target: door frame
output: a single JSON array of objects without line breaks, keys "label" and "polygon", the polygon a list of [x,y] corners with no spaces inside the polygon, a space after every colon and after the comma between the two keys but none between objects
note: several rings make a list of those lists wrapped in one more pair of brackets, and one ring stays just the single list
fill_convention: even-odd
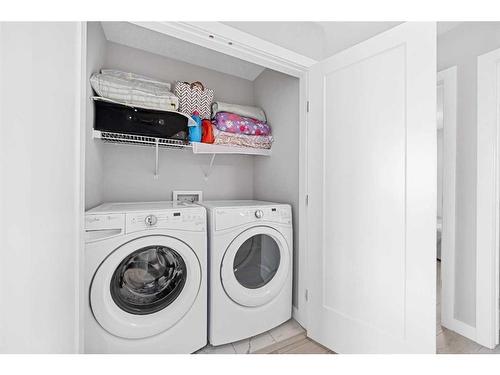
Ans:
[{"label": "door frame", "polygon": [[499,342],[499,270],[500,266],[499,261],[500,189],[499,149],[500,121],[499,105],[500,97],[500,49],[478,56],[477,65],[477,178],[476,194],[477,198],[476,221],[476,341],[480,344],[489,348],[494,348]]},{"label": "door frame", "polygon": [[456,66],[437,72],[437,85],[443,85],[443,110],[444,116],[443,135],[443,211],[442,209],[443,221],[441,247],[441,276],[442,284],[441,307],[441,321],[442,325],[449,329],[468,337],[473,336],[473,328],[456,319],[454,315],[455,289],[455,244],[456,176],[456,129],[457,107],[457,66]]},{"label": "door frame", "polygon": [[219,22],[129,22],[144,28],[172,36],[179,39],[251,62],[292,76],[299,77],[318,61],[316,60],[250,34]]},{"label": "door frame", "polygon": [[76,204],[79,212],[76,229],[78,237],[78,245],[75,250],[77,263],[74,265],[75,269],[75,294],[77,302],[75,312],[76,317],[75,338],[75,352],[79,354],[84,354],[84,323],[85,305],[86,303],[84,290],[85,286],[85,269],[84,265],[85,243],[85,164],[86,122],[86,111],[87,99],[86,95],[87,79],[86,75],[87,63],[87,22],[78,22],[78,31],[80,35],[80,54],[78,63],[80,72],[79,86],[80,92],[80,97],[77,104],[80,113],[76,119],[78,126],[75,130],[78,134],[75,141],[75,147],[76,159],[79,163],[75,171],[77,181],[75,194],[77,198]]}]

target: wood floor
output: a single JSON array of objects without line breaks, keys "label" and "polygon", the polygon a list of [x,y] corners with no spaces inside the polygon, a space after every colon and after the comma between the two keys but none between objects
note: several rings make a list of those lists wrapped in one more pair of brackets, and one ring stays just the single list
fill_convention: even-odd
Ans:
[{"label": "wood floor", "polygon": [[256,354],[335,354],[335,353],[312,340],[305,336],[305,334],[299,336],[288,342],[284,342],[278,343],[274,346],[268,347],[260,351],[257,351]]}]

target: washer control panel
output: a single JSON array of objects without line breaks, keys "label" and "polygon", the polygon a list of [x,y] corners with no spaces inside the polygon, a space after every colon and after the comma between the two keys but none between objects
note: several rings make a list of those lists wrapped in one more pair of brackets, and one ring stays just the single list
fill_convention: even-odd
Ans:
[{"label": "washer control panel", "polygon": [[138,231],[160,229],[167,229],[191,231],[202,231],[206,230],[206,212],[197,208],[193,208],[191,209],[154,211],[150,212],[136,212],[126,214],[126,232],[130,233]]},{"label": "washer control panel", "polygon": [[225,208],[215,208],[215,230],[222,230],[246,224],[259,222],[278,223],[288,225],[292,225],[292,220],[291,209],[289,205],[278,205],[274,206],[251,207]]},{"label": "washer control panel", "polygon": [[88,231],[106,230],[115,229],[123,229],[125,222],[125,214],[85,214],[85,230]]}]

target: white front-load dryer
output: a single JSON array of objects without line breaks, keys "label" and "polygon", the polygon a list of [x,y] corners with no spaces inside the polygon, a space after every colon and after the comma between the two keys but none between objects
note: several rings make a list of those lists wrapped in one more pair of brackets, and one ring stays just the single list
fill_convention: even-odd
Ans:
[{"label": "white front-load dryer", "polygon": [[293,238],[291,209],[289,205],[257,201],[207,201],[200,204],[207,208],[209,231],[209,342],[213,345],[219,345],[244,339],[271,329],[290,319],[292,312],[292,288]]},{"label": "white front-load dryer", "polygon": [[86,353],[192,353],[207,344],[207,261],[206,210],[198,205],[167,202],[151,202],[146,203],[106,203],[86,212],[85,225],[86,236],[85,257],[85,301],[84,349]]}]

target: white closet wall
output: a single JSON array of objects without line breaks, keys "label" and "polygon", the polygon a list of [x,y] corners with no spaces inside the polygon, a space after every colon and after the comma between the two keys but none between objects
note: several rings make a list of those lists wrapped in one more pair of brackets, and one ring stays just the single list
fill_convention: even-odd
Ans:
[{"label": "white closet wall", "polygon": [[[191,64],[152,53],[118,44],[111,42],[107,43],[105,66],[111,67],[127,71],[131,71],[153,77],[168,82],[172,83],[172,90],[175,81],[185,81],[190,82],[198,80],[207,86],[215,90],[215,99],[240,104],[252,104],[253,98],[253,86],[251,81],[196,65],[198,61],[195,61]],[[191,48],[198,48],[195,44]]]},{"label": "white closet wall", "polygon": [[[88,105],[86,107],[86,133],[85,151],[86,155],[85,166],[86,179],[85,180],[85,208],[88,209],[100,204],[103,200],[104,189],[103,188],[103,144],[100,142],[96,142],[92,139],[92,135],[94,120],[94,105]],[[92,72],[98,71],[104,65],[106,49],[106,42],[100,22],[89,22],[87,25],[87,60],[86,65],[87,77],[91,76]],[[90,97],[94,95],[89,80],[86,81],[86,98],[90,104]]]},{"label": "white closet wall", "polygon": [[464,22],[463,24],[442,35],[438,38],[437,69],[439,71],[457,65],[457,143],[456,198],[456,226],[455,293],[455,318],[473,327],[476,322],[476,210],[477,136],[477,56],[500,47],[500,22]]},{"label": "white closet wall", "polygon": [[293,296],[294,306],[297,306],[298,276],[298,257],[299,253],[298,224],[299,176],[299,161],[298,157],[299,143],[299,79],[274,71],[265,69],[254,82],[254,100],[256,105],[262,107],[266,113],[268,121],[271,126],[275,141],[273,145],[271,158],[254,158],[254,199],[286,203],[292,204],[294,230],[294,292]]},{"label": "white closet wall", "polygon": [[[182,150],[160,149],[160,175],[158,180],[154,180],[154,148],[149,148],[104,144],[102,157],[103,171],[102,188],[104,201],[130,201],[171,200],[173,190],[203,190],[204,199],[251,199],[253,195],[253,156],[218,155],[209,178],[205,180],[204,171],[208,170],[211,155],[193,155],[190,150]],[[105,62],[103,67],[120,69],[150,76],[173,84],[177,80],[192,82],[198,80],[215,90],[215,99],[240,104],[253,105],[253,85],[251,81],[218,72],[118,44],[107,42]]]}]

